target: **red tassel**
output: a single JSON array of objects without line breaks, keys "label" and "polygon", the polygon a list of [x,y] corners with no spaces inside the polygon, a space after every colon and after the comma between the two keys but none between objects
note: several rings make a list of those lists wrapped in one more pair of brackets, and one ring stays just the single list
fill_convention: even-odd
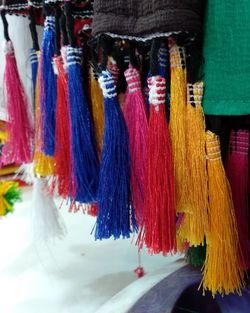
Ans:
[{"label": "red tassel", "polygon": [[2,163],[14,163],[18,164],[31,162],[32,156],[32,149],[33,133],[29,113],[29,106],[27,97],[21,80],[18,71],[13,45],[11,41],[5,43],[6,64],[4,78],[4,82],[6,93],[6,102],[9,121],[7,124],[8,137],[7,144],[3,148],[3,152]]},{"label": "red tassel", "polygon": [[141,90],[141,85],[139,72],[134,68],[131,67],[125,71],[125,75],[128,85],[128,89],[125,97],[124,110],[124,115],[129,133],[131,156],[132,165],[131,168],[131,180],[132,194],[133,206],[135,210],[137,224],[140,227],[142,220],[144,205],[145,175],[147,155],[148,133],[148,125],[145,100]]},{"label": "red tassel", "polygon": [[230,150],[228,154],[227,165],[227,175],[231,186],[236,217],[237,221],[241,253],[241,263],[243,269],[248,269],[250,266],[250,252],[249,231],[249,227],[248,223],[249,219],[248,208],[249,182],[249,164],[248,160],[249,144],[249,130],[240,130],[236,131],[232,130],[231,134],[230,143]]},{"label": "red tassel", "polygon": [[159,76],[148,78],[149,88],[150,112],[149,127],[148,152],[147,163],[144,218],[143,233],[140,233],[139,240],[144,241],[150,254],[154,254],[161,253],[165,255],[169,252],[176,252],[176,229],[175,225],[176,219],[174,189],[174,183],[171,148],[169,132],[165,111],[165,105],[166,83],[165,79]]},{"label": "red tassel", "polygon": [[54,62],[57,73],[57,98],[56,121],[56,130],[55,163],[55,175],[57,179],[58,185],[58,192],[64,199],[70,195],[70,179],[71,175],[70,166],[71,159],[70,152],[70,130],[69,123],[68,104],[67,79],[68,79],[63,66],[63,62],[61,57],[54,58]]}]

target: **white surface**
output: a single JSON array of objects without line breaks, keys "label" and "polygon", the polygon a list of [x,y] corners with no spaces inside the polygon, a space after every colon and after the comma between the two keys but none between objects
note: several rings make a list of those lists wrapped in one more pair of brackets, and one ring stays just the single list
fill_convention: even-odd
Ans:
[{"label": "white surface", "polygon": [[[164,277],[168,270],[168,264],[177,257],[149,256],[144,252],[142,256],[142,262],[147,275],[138,281],[133,271],[138,265],[136,247],[128,240],[112,240],[96,242],[90,234],[94,224],[94,218],[84,215],[80,212],[73,214],[67,212],[67,208],[63,207],[61,211],[67,228],[68,234],[64,240],[50,244],[32,243],[30,230],[31,202],[31,190],[26,190],[23,197],[25,201],[16,206],[15,213],[0,221],[0,313],[94,313],[103,305],[132,282],[137,282],[127,289],[112,300],[117,313],[124,312],[125,308],[130,307],[133,302],[151,286]],[[109,311],[110,303],[107,303],[106,310],[100,310],[99,313],[113,313]],[[179,262],[174,266],[179,267]],[[122,304],[121,310],[118,308]],[[173,268],[171,264],[171,272]]]}]

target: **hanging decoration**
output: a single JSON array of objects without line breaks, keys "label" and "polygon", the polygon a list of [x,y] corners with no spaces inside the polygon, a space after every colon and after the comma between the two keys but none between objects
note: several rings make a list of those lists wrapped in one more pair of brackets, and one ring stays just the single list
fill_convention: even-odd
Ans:
[{"label": "hanging decoration", "polygon": [[198,82],[194,84],[188,84],[187,89],[188,99],[186,111],[186,121],[187,125],[186,134],[187,164],[186,162],[188,186],[188,194],[183,203],[185,204],[185,211],[183,220],[179,228],[178,234],[184,242],[186,240],[192,246],[204,245],[205,235],[208,228],[208,182],[206,160],[206,154],[205,145],[206,139],[204,113],[201,106],[203,91],[203,82]]},{"label": "hanging decoration", "polygon": [[7,126],[8,138],[6,143],[3,148],[2,155],[2,162],[7,164],[11,162],[17,164],[27,163],[31,161],[32,157],[33,141],[33,131],[31,121],[31,115],[29,111],[29,103],[21,80],[19,75],[13,46],[8,33],[8,23],[5,16],[5,12],[3,9],[1,13],[4,29],[4,34],[5,40],[4,47],[6,66],[5,64],[4,81],[4,85],[8,118]]},{"label": "hanging decoration", "polygon": [[210,221],[209,230],[206,236],[206,258],[203,269],[203,278],[202,282],[204,290],[210,290],[213,296],[218,292],[225,295],[235,291],[240,293],[240,289],[244,286],[244,273],[240,265],[239,244],[236,219],[234,209],[230,185],[227,179],[221,158],[220,147],[218,137],[213,133],[207,130],[206,137],[207,164],[208,172],[208,185],[209,207],[209,215]]},{"label": "hanging decoration", "polygon": [[144,242],[150,254],[156,254],[161,253],[165,255],[176,251],[176,234],[175,225],[176,219],[174,182],[172,156],[168,126],[166,119],[165,105],[166,89],[166,82],[164,78],[159,76],[154,76],[148,79],[149,91],[150,111],[148,141],[148,148],[146,172],[145,204],[143,218],[143,227],[140,241]]},{"label": "hanging decoration", "polygon": [[118,102],[117,95],[112,74],[108,71],[103,71],[98,79],[103,92],[104,100],[105,120],[102,155],[101,161],[100,178],[98,193],[98,210],[95,234],[95,239],[107,239],[113,236],[115,240],[121,237],[128,238],[133,230],[137,228],[134,214],[134,210],[131,204],[130,179],[131,172],[130,165],[129,137],[124,118]]},{"label": "hanging decoration", "polygon": [[131,177],[132,199],[132,203],[135,210],[136,220],[139,226],[142,223],[144,207],[146,172],[147,151],[148,141],[148,124],[146,112],[146,104],[142,92],[139,72],[131,66],[124,72],[128,85],[127,92],[125,98],[124,109],[124,115],[128,130],[129,136],[131,155]]}]

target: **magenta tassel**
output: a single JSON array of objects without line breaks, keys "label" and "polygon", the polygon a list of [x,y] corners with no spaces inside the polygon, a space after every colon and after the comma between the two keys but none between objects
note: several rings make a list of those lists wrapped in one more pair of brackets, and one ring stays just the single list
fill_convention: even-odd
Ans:
[{"label": "magenta tassel", "polygon": [[2,160],[3,164],[10,163],[20,164],[30,162],[32,158],[32,145],[33,133],[29,113],[29,108],[28,99],[25,93],[25,91],[19,75],[12,41],[7,41],[5,47],[5,54],[6,64],[4,76],[4,84],[8,117],[7,129],[9,137],[7,143],[3,148],[3,155]]},{"label": "magenta tassel", "polygon": [[133,206],[135,210],[137,224],[140,226],[142,222],[144,203],[145,178],[147,153],[148,133],[148,125],[145,100],[141,88],[141,84],[139,72],[134,68],[130,66],[128,70],[125,71],[125,75],[128,85],[124,106],[124,114],[129,134],[131,155],[132,167],[131,179],[132,191],[132,196]]},{"label": "magenta tassel", "polygon": [[249,130],[240,130],[236,131],[232,130],[230,140],[230,150],[228,154],[227,167],[227,174],[231,185],[234,205],[238,227],[239,237],[240,244],[242,265],[243,269],[246,269],[250,267],[250,252],[249,231],[248,220],[249,222],[248,206],[249,184],[249,164],[248,160],[249,144]]}]

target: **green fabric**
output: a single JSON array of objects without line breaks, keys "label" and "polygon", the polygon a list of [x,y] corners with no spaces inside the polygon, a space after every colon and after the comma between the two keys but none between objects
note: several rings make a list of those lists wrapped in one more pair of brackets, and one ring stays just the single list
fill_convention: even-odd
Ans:
[{"label": "green fabric", "polygon": [[205,88],[203,106],[206,114],[217,115],[243,115],[250,114],[250,0],[208,0],[205,21],[205,33],[203,54],[205,58],[204,72],[205,76]]}]

